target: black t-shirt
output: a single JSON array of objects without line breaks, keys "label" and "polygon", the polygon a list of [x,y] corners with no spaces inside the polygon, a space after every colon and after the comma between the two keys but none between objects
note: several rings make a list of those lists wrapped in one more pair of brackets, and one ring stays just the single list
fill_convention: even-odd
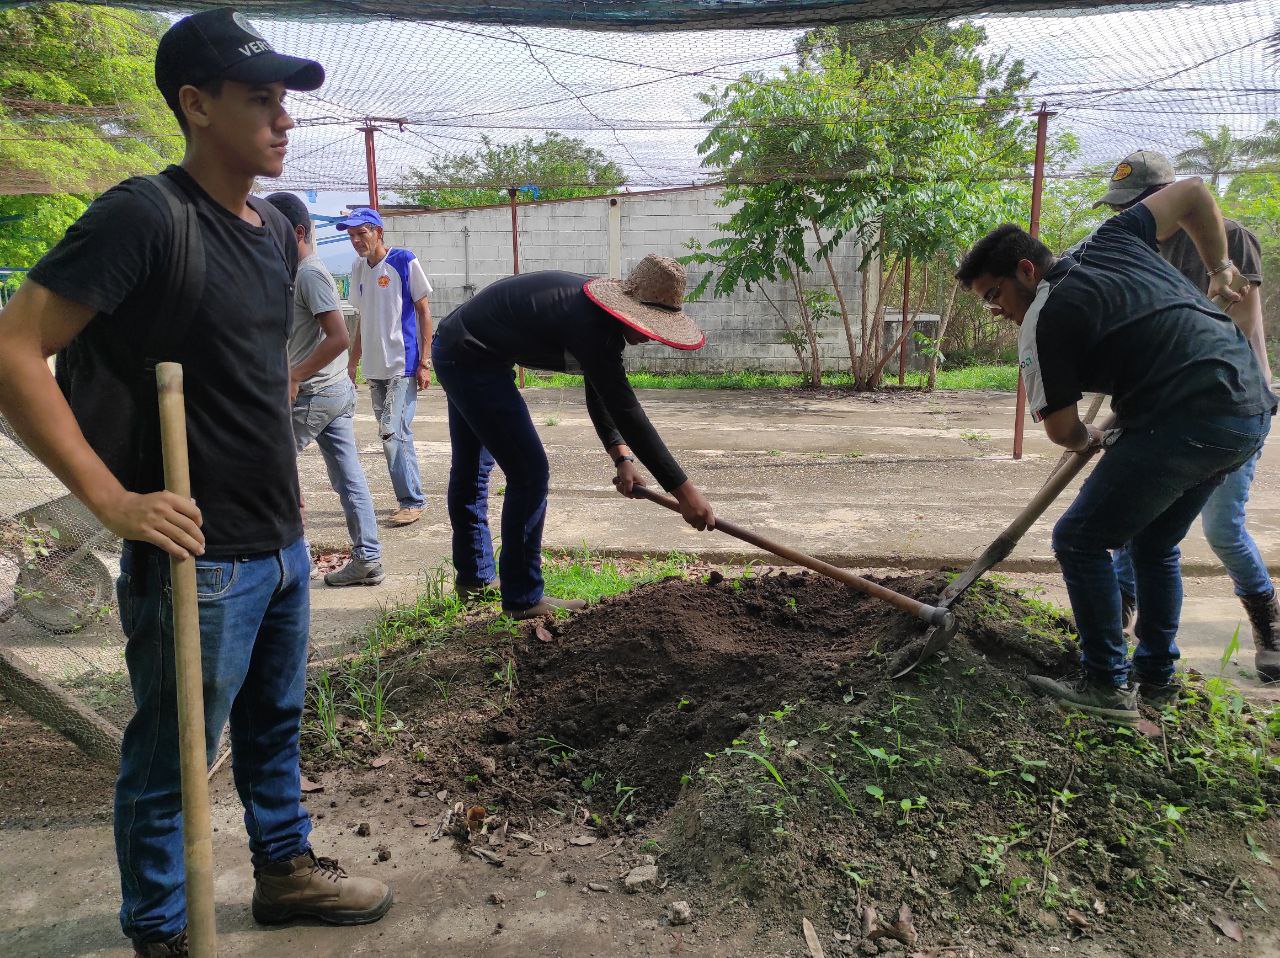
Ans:
[{"label": "black t-shirt", "polygon": [[[268,228],[251,226],[218,204],[179,166],[164,170],[194,200],[206,255],[206,283],[198,311],[188,319],[179,357],[183,367],[192,494],[202,512],[207,555],[239,555],[280,549],[302,536],[300,501],[288,395],[287,339],[291,324],[292,276],[297,260],[296,244],[283,250]],[[169,213],[153,190],[128,180],[100,196],[30,273],[31,279],[55,293],[98,311],[83,333],[89,346],[107,336],[142,348],[164,294]],[[142,493],[163,489],[161,462],[155,452],[153,461],[143,463]],[[258,203],[259,215],[281,217],[270,204]]]},{"label": "black t-shirt", "polygon": [[1154,218],[1144,204],[1138,204],[1106,221],[1091,237],[1058,260],[1043,279],[1019,332],[1019,357],[1033,416],[1037,421],[1078,401],[1084,391],[1109,393],[1120,424],[1133,427],[1168,418],[1201,415],[1255,415],[1275,405],[1250,345],[1234,323],[1157,252]]},{"label": "black t-shirt", "polygon": [[584,374],[587,408],[600,439],[606,447],[625,442],[665,489],[673,490],[687,479],[648,419],[628,381],[621,356],[626,345],[620,322],[593,303],[582,290],[588,276],[562,271],[537,271],[498,280],[452,311],[440,324],[436,336],[450,359],[460,363],[478,363],[509,367],[514,364],[534,369]]},{"label": "black t-shirt", "polygon": [[[1241,275],[1253,285],[1262,285],[1262,256],[1259,242],[1256,235],[1233,219],[1225,218],[1224,222],[1228,253]],[[1208,270],[1189,235],[1183,230],[1179,230],[1170,237],[1159,242],[1159,250],[1162,257],[1203,292],[1207,292],[1209,285]]]}]

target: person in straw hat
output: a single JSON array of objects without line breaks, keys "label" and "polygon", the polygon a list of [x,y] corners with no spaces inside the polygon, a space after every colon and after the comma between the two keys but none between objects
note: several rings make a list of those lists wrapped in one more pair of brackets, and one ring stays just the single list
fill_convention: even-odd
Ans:
[{"label": "person in straw hat", "polygon": [[[714,527],[713,507],[678,465],[645,414],[626,377],[622,359],[624,347],[654,341],[689,351],[703,346],[705,335],[684,311],[685,271],[677,261],[653,253],[644,257],[624,281],[553,270],[526,273],[498,280],[442,320],[432,343],[432,363],[446,395],[452,457],[447,497],[458,592],[466,599],[499,588],[504,612],[516,618],[532,618],[560,609],[581,609],[586,603],[544,596],[541,568],[541,546],[549,479],[548,461],[526,405],[514,383],[513,365],[585,375],[587,409],[601,441],[616,468],[615,485],[624,496],[643,481],[636,459],[679,501],[684,519],[699,531]],[[507,480],[503,509],[500,577],[495,567],[487,513],[489,476],[496,460]]]}]

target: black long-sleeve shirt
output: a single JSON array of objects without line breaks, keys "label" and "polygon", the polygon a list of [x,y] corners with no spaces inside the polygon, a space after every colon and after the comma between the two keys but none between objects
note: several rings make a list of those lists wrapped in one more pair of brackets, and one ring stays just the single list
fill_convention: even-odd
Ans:
[{"label": "black long-sleeve shirt", "polygon": [[586,381],[586,407],[602,443],[609,447],[625,442],[668,492],[685,482],[687,478],[648,419],[628,381],[621,357],[626,344],[621,323],[595,304],[583,292],[583,284],[591,277],[563,271],[538,271],[505,278],[488,286],[467,302],[456,308],[440,323],[436,335],[445,354],[456,363],[509,366],[517,364],[526,368],[582,374]]}]

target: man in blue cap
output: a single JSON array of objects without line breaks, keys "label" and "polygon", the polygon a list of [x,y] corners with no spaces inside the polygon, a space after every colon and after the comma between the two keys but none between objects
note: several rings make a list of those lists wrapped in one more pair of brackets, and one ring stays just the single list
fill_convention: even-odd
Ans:
[{"label": "man in blue cap", "polygon": [[[349,876],[331,859],[315,857],[309,844],[310,819],[300,800],[299,737],[306,681],[310,559],[302,530],[289,404],[287,337],[296,252],[288,222],[269,204],[249,195],[256,177],[281,175],[292,121],[283,103],[287,90],[316,90],[325,78],[320,63],[279,54],[246,20],[227,8],[180,19],[159,41],[155,78],[185,137],[185,158],[158,176],[128,180],[99,197],[40,262],[0,315],[0,409],[27,444],[105,526],[124,539],[118,594],[136,712],[125,730],[115,800],[115,837],[122,889],[121,925],[139,956],[186,955],[186,909],[169,556],[196,558],[208,760],[229,718],[235,784],[243,805],[255,877],[252,912],[264,924],[305,916],[342,925],[375,921],[389,909],[393,895],[383,882]],[[153,364],[157,358],[178,360],[184,368],[192,500],[164,491]],[[173,257],[179,221],[189,250],[198,237],[203,286],[171,297],[175,272],[189,281],[194,267]],[[56,352],[65,396],[46,362]]]},{"label": "man in blue cap", "polygon": [[350,354],[349,375],[354,383],[358,366],[369,384],[372,403],[398,507],[388,520],[393,526],[407,526],[420,519],[425,503],[412,428],[418,390],[430,386],[429,345],[433,331],[428,299],[431,286],[416,256],[407,249],[387,247],[383,240],[383,221],[377,210],[360,207],[335,225],[347,233],[358,258],[353,263],[350,281],[350,300],[359,312],[358,328]]}]

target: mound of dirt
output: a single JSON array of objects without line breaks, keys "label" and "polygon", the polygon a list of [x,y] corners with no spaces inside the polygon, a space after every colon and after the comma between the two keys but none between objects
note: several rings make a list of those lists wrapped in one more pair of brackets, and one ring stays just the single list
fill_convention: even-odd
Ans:
[{"label": "mound of dirt", "polygon": [[[473,624],[455,638],[378,667],[398,677],[393,704],[405,730],[395,738],[408,762],[402,789],[411,795],[448,791],[527,824],[550,810],[599,831],[643,835],[663,848],[660,864],[708,914],[744,903],[792,928],[805,913],[823,926],[829,954],[874,954],[956,944],[980,954],[1043,954],[1081,937],[1106,943],[1095,955],[1190,955],[1224,940],[1216,912],[1238,925],[1269,926],[1258,908],[1276,899],[1276,878],[1266,859],[1278,841],[1273,809],[1280,796],[1279,719],[1254,712],[1225,682],[1193,679],[1177,713],[1147,713],[1141,730],[1116,729],[1062,712],[1029,692],[1027,671],[1065,673],[1077,659],[1069,620],[1058,610],[984,580],[960,605],[961,635],[945,655],[899,683],[886,677],[890,658],[924,631],[916,621],[827,579],[794,573],[726,579],[714,573],[703,580],[666,580],[604,602],[572,619],[518,627],[501,619]],[[312,753],[310,768],[342,764],[382,748],[374,735],[356,732],[342,755]],[[928,574],[884,580],[889,587],[932,601],[946,579]]]}]

